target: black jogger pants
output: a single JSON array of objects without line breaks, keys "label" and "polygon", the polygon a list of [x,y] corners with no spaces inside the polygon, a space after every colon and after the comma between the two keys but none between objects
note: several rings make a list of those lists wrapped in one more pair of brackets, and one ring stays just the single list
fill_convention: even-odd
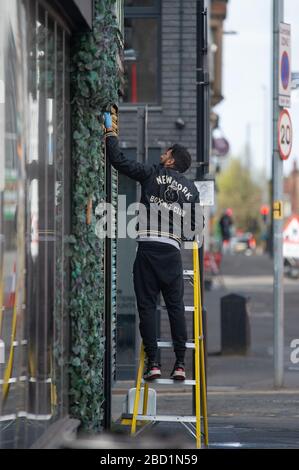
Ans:
[{"label": "black jogger pants", "polygon": [[157,361],[157,346],[156,313],[158,296],[161,291],[162,293],[168,313],[170,324],[172,339],[177,360],[183,363],[185,354],[187,337],[184,303],[183,299],[184,291],[183,269],[180,250],[166,243],[145,241],[138,243],[138,248],[136,257],[133,268],[133,275],[135,292],[140,321],[139,327],[145,350],[148,358],[152,361]]}]

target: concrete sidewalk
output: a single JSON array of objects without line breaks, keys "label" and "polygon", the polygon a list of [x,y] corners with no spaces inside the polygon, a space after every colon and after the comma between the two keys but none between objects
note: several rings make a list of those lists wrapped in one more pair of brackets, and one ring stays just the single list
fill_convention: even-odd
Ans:
[{"label": "concrete sidewalk", "polygon": [[[209,438],[209,448],[299,448],[299,396],[297,391],[272,392],[254,391],[215,391],[208,392]],[[162,438],[172,438],[172,442],[177,443],[185,448],[195,448],[194,440],[181,425],[173,423],[161,423],[140,433],[145,439]],[[166,414],[177,414],[179,409],[181,414],[191,414],[191,404],[192,396],[190,392],[182,394],[171,392],[157,394],[157,414]],[[115,420],[120,416],[125,395],[118,394],[113,397],[114,416]]]}]

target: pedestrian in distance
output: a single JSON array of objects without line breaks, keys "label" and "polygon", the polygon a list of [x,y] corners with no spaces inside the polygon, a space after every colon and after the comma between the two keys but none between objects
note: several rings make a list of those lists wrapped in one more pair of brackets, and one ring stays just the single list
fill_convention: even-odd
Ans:
[{"label": "pedestrian in distance", "polygon": [[[185,356],[187,336],[184,301],[184,286],[181,247],[182,241],[193,241],[196,233],[201,234],[203,229],[203,217],[197,217],[199,206],[199,194],[195,184],[183,175],[191,165],[191,157],[187,149],[176,143],[161,155],[159,163],[152,165],[140,163],[126,158],[120,149],[117,136],[113,129],[112,117],[110,113],[104,113],[104,119],[107,155],[112,166],[121,173],[140,183],[142,188],[140,204],[145,207],[145,211],[139,211],[137,236],[138,248],[133,267],[133,281],[140,321],[139,326],[147,359],[147,365],[144,375],[144,380],[152,380],[161,377],[161,366],[157,360],[158,349],[157,344],[156,315],[158,296],[162,291],[170,322],[172,340],[176,359],[171,375],[173,380],[184,380],[186,376],[185,371]],[[191,217],[191,237],[185,236],[182,232],[186,207],[190,209]],[[168,216],[168,231],[164,227],[160,217],[151,217],[160,211]]]},{"label": "pedestrian in distance", "polygon": [[232,235],[233,219],[232,217],[233,213],[232,209],[228,208],[223,214],[220,219],[219,222],[222,240],[222,248],[224,253],[226,253],[230,247],[230,244]]}]

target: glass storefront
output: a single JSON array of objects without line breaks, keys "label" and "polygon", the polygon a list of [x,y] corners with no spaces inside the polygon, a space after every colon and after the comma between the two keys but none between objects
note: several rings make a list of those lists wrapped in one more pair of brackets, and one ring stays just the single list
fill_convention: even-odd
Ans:
[{"label": "glass storefront", "polygon": [[0,448],[28,447],[39,438],[52,422],[66,415],[68,408],[67,359],[68,355],[69,331],[67,308],[69,285],[69,260],[67,250],[67,237],[70,232],[70,111],[69,82],[70,35],[63,23],[35,0],[9,0],[0,3],[0,345],[1,349],[0,378]]},{"label": "glass storefront", "polygon": [[[139,330],[139,322],[133,283],[133,266],[136,255],[137,244],[135,239],[127,238],[119,238],[117,246],[117,268],[118,278],[117,301],[117,380],[134,380],[136,373],[136,360],[139,356],[139,348],[137,352],[136,350],[139,346],[140,339]],[[136,182],[123,174],[119,174],[119,195],[126,196],[126,209],[132,204],[137,202],[137,186]],[[156,164],[160,162],[161,148],[148,148],[148,164]],[[136,160],[137,156],[137,152],[136,148],[121,149],[128,159]],[[134,216],[127,219],[131,220]]]}]

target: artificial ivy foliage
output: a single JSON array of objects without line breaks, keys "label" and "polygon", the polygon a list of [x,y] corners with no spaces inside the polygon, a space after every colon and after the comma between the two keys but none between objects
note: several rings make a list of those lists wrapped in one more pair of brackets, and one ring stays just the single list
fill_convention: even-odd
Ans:
[{"label": "artificial ivy foliage", "polygon": [[121,36],[114,12],[115,0],[95,0],[93,30],[77,36],[73,45],[71,78],[72,92],[72,124],[73,130],[72,165],[73,203],[72,212],[71,263],[72,277],[70,306],[71,322],[70,396],[71,404],[70,408],[72,416],[80,419],[84,431],[98,432],[102,429],[104,394],[103,364],[105,347],[104,327],[104,241],[96,237],[96,224],[95,209],[99,203],[105,200],[105,170],[102,114],[118,101],[118,93],[121,83],[119,62],[122,46]]}]

